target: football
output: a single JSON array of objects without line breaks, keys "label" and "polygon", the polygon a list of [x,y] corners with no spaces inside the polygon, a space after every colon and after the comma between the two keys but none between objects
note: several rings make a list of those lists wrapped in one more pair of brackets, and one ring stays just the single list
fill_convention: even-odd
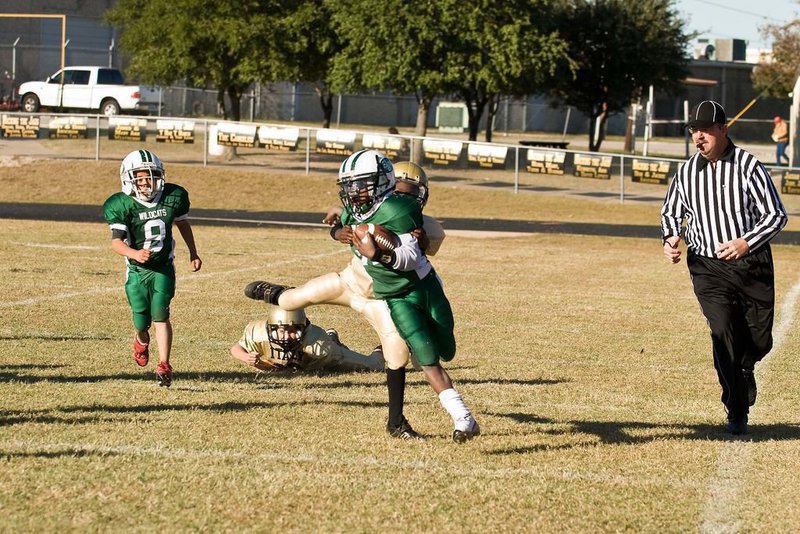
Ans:
[{"label": "football", "polygon": [[365,243],[368,233],[374,237],[376,245],[383,250],[393,250],[401,244],[400,238],[395,233],[380,225],[375,225],[371,224],[362,224],[354,227],[353,230],[355,237]]}]

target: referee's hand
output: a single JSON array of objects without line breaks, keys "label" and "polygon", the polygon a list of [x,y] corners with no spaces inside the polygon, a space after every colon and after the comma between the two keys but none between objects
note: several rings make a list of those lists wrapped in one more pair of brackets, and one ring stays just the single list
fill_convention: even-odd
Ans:
[{"label": "referee's hand", "polygon": [[675,264],[680,261],[681,251],[677,248],[680,241],[680,237],[672,237],[665,241],[663,247],[663,251],[665,256],[670,263]]}]

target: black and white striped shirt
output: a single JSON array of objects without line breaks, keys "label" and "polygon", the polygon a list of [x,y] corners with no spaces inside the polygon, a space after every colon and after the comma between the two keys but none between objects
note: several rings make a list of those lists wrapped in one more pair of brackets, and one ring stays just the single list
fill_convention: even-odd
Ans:
[{"label": "black and white striped shirt", "polygon": [[752,154],[734,145],[729,139],[729,147],[714,165],[698,153],[681,165],[670,183],[661,213],[662,238],[666,239],[680,235],[682,221],[686,219],[686,229],[683,238],[690,250],[699,255],[714,258],[718,244],[744,237],[752,251],[769,242],[787,223],[787,214],[772,180],[764,166]]}]

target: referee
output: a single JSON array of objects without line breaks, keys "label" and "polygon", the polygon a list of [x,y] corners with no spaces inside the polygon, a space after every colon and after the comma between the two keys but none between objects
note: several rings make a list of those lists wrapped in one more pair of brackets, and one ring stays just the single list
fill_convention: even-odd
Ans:
[{"label": "referee", "polygon": [[693,109],[688,127],[698,152],[681,165],[670,183],[661,213],[661,225],[664,254],[672,264],[680,262],[681,225],[687,222],[683,237],[687,247],[687,263],[695,294],[711,331],[714,363],[722,389],[721,399],[727,411],[727,432],[738,435],[746,433],[749,407],[755,403],[757,392],[753,366],[771,350],[774,309],[774,279],[773,262],[769,242],[787,223],[787,215],[767,169],[754,156],[734,144],[728,136],[725,111],[719,103],[707,100],[701,102]]}]

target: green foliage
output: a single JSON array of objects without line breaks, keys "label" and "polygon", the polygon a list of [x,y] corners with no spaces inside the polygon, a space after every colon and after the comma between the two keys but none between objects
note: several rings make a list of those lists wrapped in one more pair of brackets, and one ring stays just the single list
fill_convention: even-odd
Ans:
[{"label": "green foliage", "polygon": [[[594,121],[599,118],[603,123],[609,114],[622,111],[650,85],[658,85],[659,89],[673,93],[678,91],[681,81],[688,73],[688,58],[685,48],[689,36],[685,33],[684,22],[677,15],[673,0],[644,0],[637,2],[622,0],[570,0],[565,4],[557,25],[561,34],[569,43],[569,54],[578,67],[575,74],[563,70],[554,79],[554,83],[548,92],[557,101],[575,107],[590,117],[593,123],[590,129],[590,138],[595,131]],[[599,150],[600,139],[591,139],[592,150]]]},{"label": "green foliage", "polygon": [[[567,43],[560,38],[557,32],[548,30],[552,25],[553,15],[550,3],[527,0],[496,2],[481,0],[470,0],[460,3],[458,9],[449,12],[445,27],[448,50],[444,71],[449,91],[461,96],[468,106],[470,118],[470,140],[476,140],[478,125],[487,104],[496,103],[499,94],[524,95],[539,92],[550,80],[559,66],[568,72],[573,67],[567,56]],[[491,128],[487,128],[487,140],[491,140]]]},{"label": "green foliage", "polygon": [[765,35],[771,36],[773,40],[772,57],[770,62],[760,62],[753,72],[752,79],[756,90],[777,98],[786,98],[788,93],[792,91],[800,69],[800,20],[795,20],[785,25],[771,25],[766,27],[764,31]]},{"label": "green foliage", "polygon": [[201,87],[212,86],[218,90],[222,101],[222,94],[227,93],[232,103],[232,119],[239,120],[239,98],[252,82],[272,80],[279,70],[269,49],[274,39],[275,19],[281,15],[280,2],[269,0],[121,0],[106,15],[107,20],[122,29],[120,46],[131,58],[129,70],[145,83],[167,84],[184,79],[190,84]]},{"label": "green foliage", "polygon": [[[454,0],[441,0],[416,4],[402,0],[345,0],[329,2],[335,30],[342,39],[343,49],[334,57],[331,80],[334,91],[392,90],[399,94],[415,94],[419,105],[426,112],[433,98],[446,91],[445,62],[448,53],[446,35],[447,14],[455,10],[459,4]],[[417,121],[417,133],[424,134],[425,121]]]}]

